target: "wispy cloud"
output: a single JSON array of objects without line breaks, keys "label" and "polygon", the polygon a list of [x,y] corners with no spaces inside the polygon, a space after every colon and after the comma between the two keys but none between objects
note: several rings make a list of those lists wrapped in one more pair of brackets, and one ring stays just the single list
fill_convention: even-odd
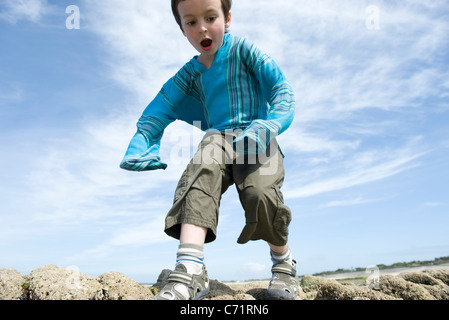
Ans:
[{"label": "wispy cloud", "polygon": [[116,249],[126,247],[140,247],[156,245],[172,241],[174,240],[166,236],[163,230],[165,215],[158,214],[160,215],[152,215],[150,221],[136,224],[125,227],[117,228],[113,236],[102,243],[95,245],[91,248],[75,254],[69,258],[75,261],[87,261],[93,258],[95,259],[109,257]]},{"label": "wispy cloud", "polygon": [[365,199],[362,197],[358,197],[354,199],[348,199],[342,200],[332,201],[321,206],[323,208],[341,207],[344,206],[353,206],[371,203],[381,201],[378,199]]},{"label": "wispy cloud", "polygon": [[424,206],[427,207],[441,207],[446,205],[445,203],[441,202],[428,202],[424,203]]},{"label": "wispy cloud", "polygon": [[46,11],[47,0],[3,0],[0,6],[0,19],[4,20],[10,23],[15,23],[21,20],[28,20],[34,22],[38,22]]},{"label": "wispy cloud", "polygon": [[120,169],[119,164],[123,156],[130,138],[134,133],[135,127],[129,125],[131,119],[125,114],[115,114],[102,120],[86,120],[76,138],[70,135],[60,138],[50,138],[45,147],[36,158],[33,164],[33,168],[26,178],[23,193],[29,203],[34,206],[34,219],[44,220],[51,223],[62,224],[82,223],[93,220],[98,221],[105,217],[119,217],[146,214],[148,207],[165,212],[172,198],[172,193],[160,194],[155,198],[150,197],[150,190],[164,190],[164,186],[170,186],[177,180],[185,165],[182,161],[186,157],[181,157],[178,164],[172,163],[169,173],[163,171],[140,173],[131,173]]},{"label": "wispy cloud", "polygon": [[0,87],[0,106],[2,107],[6,107],[11,104],[15,104],[21,102],[23,99],[24,95],[23,88],[17,83],[5,83],[7,84],[2,84]]},{"label": "wispy cloud", "polygon": [[156,94],[164,82],[174,75],[178,70],[195,52],[187,42],[177,26],[171,13],[170,3],[165,1],[130,1],[110,0],[106,6],[99,2],[83,1],[86,10],[83,16],[88,29],[99,36],[100,41],[106,50],[105,63],[110,66],[109,70],[111,77],[135,95],[137,101],[141,102],[130,111],[141,112],[144,102],[148,103]]},{"label": "wispy cloud", "polygon": [[260,274],[260,273],[265,271],[268,269],[266,265],[258,263],[252,262],[247,262],[249,263],[245,263],[243,266],[246,270],[253,274]]},{"label": "wispy cloud", "polygon": [[414,142],[404,148],[397,150],[383,150],[360,152],[355,153],[332,165],[322,165],[312,170],[306,170],[304,174],[297,175],[290,178],[287,186],[284,192],[284,196],[290,199],[314,196],[323,193],[340,190],[388,178],[405,171],[414,168],[419,165],[418,159],[426,154],[427,151],[418,152]]}]

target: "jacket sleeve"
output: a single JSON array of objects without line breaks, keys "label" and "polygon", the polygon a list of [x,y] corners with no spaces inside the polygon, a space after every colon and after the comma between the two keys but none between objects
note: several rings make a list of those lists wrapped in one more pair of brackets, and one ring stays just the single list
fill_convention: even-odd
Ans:
[{"label": "jacket sleeve", "polygon": [[157,95],[144,110],[137,123],[137,131],[130,142],[124,157],[119,165],[123,169],[133,171],[143,171],[161,169],[166,169],[167,164],[162,162],[159,155],[160,143],[165,128],[171,123],[176,120],[177,116],[174,108],[168,100],[167,89],[171,86],[170,81],[165,84]]},{"label": "jacket sleeve", "polygon": [[[265,118],[253,120],[250,124],[235,141],[236,151],[242,153],[264,153],[269,145],[272,139],[283,132],[289,127],[293,120],[295,111],[295,98],[293,90],[289,82],[280,68],[273,59],[260,51],[255,45],[248,43],[243,47],[247,54],[242,54],[248,67],[258,80],[262,94],[268,105],[268,110]],[[244,146],[246,144],[246,149],[238,146]]]},{"label": "jacket sleeve", "polygon": [[171,123],[176,120],[180,120],[190,124],[198,126],[203,130],[207,129],[208,125],[202,105],[191,91],[192,74],[189,71],[188,64],[173,77],[165,83],[155,98],[146,108],[137,123],[137,131],[131,140],[124,157],[120,164],[121,169],[136,171],[144,171],[160,169],[167,169],[167,164],[161,161],[159,154],[161,140],[165,129]]}]

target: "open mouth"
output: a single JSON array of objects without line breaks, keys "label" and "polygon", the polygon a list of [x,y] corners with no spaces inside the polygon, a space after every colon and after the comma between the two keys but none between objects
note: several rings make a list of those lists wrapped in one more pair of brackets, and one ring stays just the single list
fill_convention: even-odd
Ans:
[{"label": "open mouth", "polygon": [[203,50],[207,50],[206,51],[211,49],[212,45],[212,40],[210,39],[206,39],[201,41],[201,48],[202,46]]}]

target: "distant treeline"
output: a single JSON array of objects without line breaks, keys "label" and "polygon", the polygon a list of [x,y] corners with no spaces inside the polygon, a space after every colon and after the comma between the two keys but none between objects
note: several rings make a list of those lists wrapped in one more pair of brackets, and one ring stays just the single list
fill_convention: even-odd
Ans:
[{"label": "distant treeline", "polygon": [[[392,268],[407,267],[413,267],[429,265],[435,265],[443,263],[449,262],[449,256],[437,258],[433,260],[418,261],[404,262],[400,262],[394,263],[390,265],[380,264],[376,266],[380,269]],[[341,268],[334,271],[326,271],[313,274],[315,276],[327,275],[331,274],[344,273],[361,271],[365,271],[366,267],[362,268],[361,266],[356,268],[346,269]]]}]

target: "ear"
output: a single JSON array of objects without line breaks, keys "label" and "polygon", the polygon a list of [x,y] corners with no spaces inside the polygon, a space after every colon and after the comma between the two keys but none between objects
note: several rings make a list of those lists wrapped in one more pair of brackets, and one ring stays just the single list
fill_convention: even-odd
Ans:
[{"label": "ear", "polygon": [[225,27],[228,28],[230,27],[231,21],[231,13],[230,11],[226,20]]}]

